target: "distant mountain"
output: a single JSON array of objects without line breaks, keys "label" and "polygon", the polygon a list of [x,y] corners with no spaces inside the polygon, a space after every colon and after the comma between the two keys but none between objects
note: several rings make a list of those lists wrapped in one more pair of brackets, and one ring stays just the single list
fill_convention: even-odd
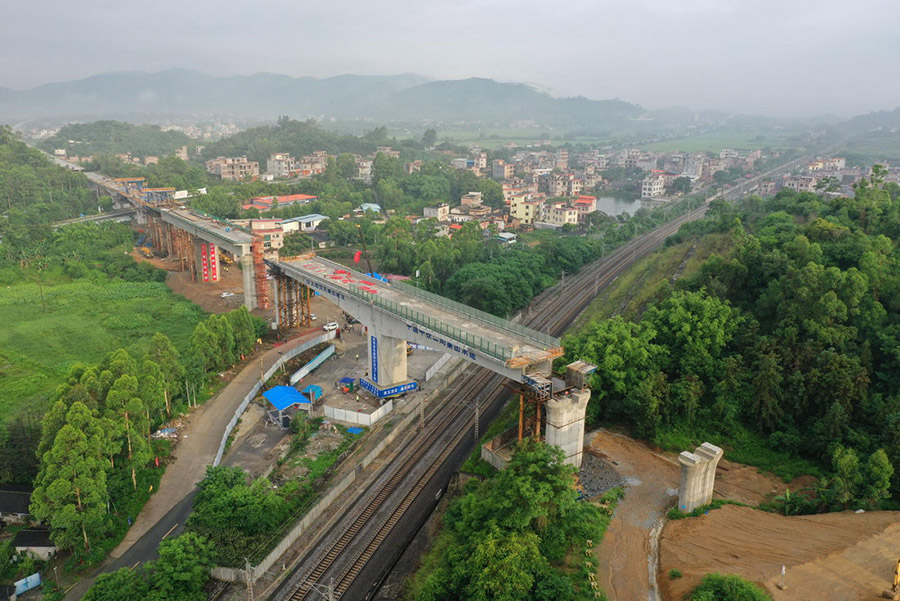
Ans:
[{"label": "distant mountain", "polygon": [[862,133],[880,130],[892,130],[900,128],[900,106],[892,111],[879,111],[857,116],[839,125],[838,128],[847,133]]},{"label": "distant mountain", "polygon": [[326,114],[344,116],[357,112],[360,106],[384,107],[395,92],[429,81],[425,77],[413,74],[390,76],[368,76],[344,75],[322,79],[262,73],[249,76],[216,77],[185,69],[173,69],[156,73],[134,72],[106,73],[79,80],[44,85],[28,90],[0,95],[0,122],[32,120],[49,117],[90,120],[116,115],[132,114],[170,116],[188,116],[219,115],[273,119],[281,114],[304,117]]},{"label": "distant mountain", "polygon": [[297,119],[327,116],[395,121],[424,121],[500,123],[531,121],[543,125],[600,129],[621,125],[626,122],[652,120],[652,115],[637,105],[618,100],[592,100],[585,98],[556,98],[529,85],[476,78],[454,81],[431,81],[420,75],[369,76],[343,75],[321,79],[262,73],[249,76],[216,77],[185,69],[173,69],[156,73],[134,72],[106,73],[79,80],[49,84],[23,91],[0,90],[0,122],[20,122],[51,118],[87,121],[106,118],[126,119],[129,114],[144,121],[162,121],[176,117],[228,116],[240,120],[264,119],[272,120],[283,113]]}]

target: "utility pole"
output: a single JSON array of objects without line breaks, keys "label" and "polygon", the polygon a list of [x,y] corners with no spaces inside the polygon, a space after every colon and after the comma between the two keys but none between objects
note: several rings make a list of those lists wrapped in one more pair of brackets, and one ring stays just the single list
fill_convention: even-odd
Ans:
[{"label": "utility pole", "polygon": [[421,397],[418,408],[419,418],[419,425],[418,427],[419,431],[423,431],[425,426],[424,421],[425,397]]},{"label": "utility pole", "polygon": [[312,590],[319,594],[321,598],[327,601],[336,601],[333,578],[331,578],[329,585],[325,586],[320,584],[309,581],[307,582]]},{"label": "utility pole", "polygon": [[245,557],[245,566],[247,582],[248,601],[255,601],[255,597],[253,587],[253,571],[248,558]]},{"label": "utility pole", "polygon": [[359,232],[362,245],[363,249],[363,253],[365,257],[368,269],[370,274],[374,272],[372,268],[370,260],[368,255],[363,232],[360,224],[357,224],[358,232]]}]

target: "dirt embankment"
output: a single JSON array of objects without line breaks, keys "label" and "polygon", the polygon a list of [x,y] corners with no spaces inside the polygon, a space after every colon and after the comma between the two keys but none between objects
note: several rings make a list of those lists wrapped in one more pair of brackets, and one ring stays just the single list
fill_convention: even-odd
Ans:
[{"label": "dirt embankment", "polygon": [[[841,513],[788,517],[739,506],[726,506],[701,517],[670,522],[664,528],[660,543],[660,571],[659,584],[664,600],[679,601],[698,584],[701,577],[710,572],[733,573],[764,586],[776,601],[846,601],[875,599],[890,586],[894,565],[900,555],[900,512]],[[778,590],[782,565],[786,566],[786,590]],[[683,578],[670,579],[668,573],[672,568],[683,572]]]},{"label": "dirt embankment", "polygon": [[[629,601],[658,600],[662,591],[656,591],[656,553],[650,532],[658,531],[667,510],[676,504],[681,472],[675,454],[655,451],[643,442],[603,430],[585,435],[592,451],[610,461],[625,483],[625,497],[620,501],[603,542],[597,549],[600,566],[599,578],[603,589],[611,600]],[[788,487],[795,489],[804,485],[803,481],[786,484],[771,474],[758,473],[758,469],[722,460],[717,469],[715,496],[727,498],[756,505],[771,494],[779,494]],[[663,597],[669,599],[681,601],[681,597]]]}]

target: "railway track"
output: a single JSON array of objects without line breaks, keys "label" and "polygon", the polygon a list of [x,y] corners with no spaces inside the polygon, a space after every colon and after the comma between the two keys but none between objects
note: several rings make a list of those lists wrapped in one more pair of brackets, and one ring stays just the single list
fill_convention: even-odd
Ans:
[{"label": "railway track", "polygon": [[[503,378],[485,369],[471,367],[447,396],[449,400],[431,414],[428,427],[394,463],[396,467],[385,483],[376,489],[374,497],[364,493],[361,498],[350,510],[341,532],[330,531],[325,538],[330,541],[325,554],[310,552],[296,570],[304,574],[298,579],[293,574],[271,598],[282,600],[298,601],[315,598],[312,584],[333,580],[335,596],[344,595],[364,567],[368,564],[416,499],[450,454],[470,431],[475,419],[468,407],[475,403],[491,403],[504,393]],[[707,209],[704,205],[619,248],[604,259],[586,266],[561,289],[557,298],[549,298],[524,324],[559,336],[592,299],[596,290],[609,284],[634,262],[659,246],[684,223],[702,216]],[[426,469],[405,489],[400,486],[423,459],[427,460]],[[368,531],[362,544],[353,544],[364,530]],[[377,516],[388,501],[392,501],[390,509]],[[375,528],[365,528],[371,521]],[[291,591],[288,582],[296,583]],[[314,567],[304,570],[311,563]]]},{"label": "railway track", "polygon": [[[434,476],[468,433],[474,421],[468,410],[473,403],[493,404],[504,394],[503,378],[483,368],[470,367],[447,396],[448,400],[432,410],[427,429],[418,435],[393,464],[395,469],[380,489],[377,480],[345,514],[350,525],[339,533],[341,521],[327,533],[324,554],[311,550],[270,598],[278,600],[300,601],[313,598],[313,583],[335,581],[334,592],[337,599],[345,594]],[[702,217],[709,207],[705,204],[672,220],[620,247],[606,257],[584,267],[563,286],[537,300],[534,312],[520,323],[559,337],[591,301],[598,291],[611,283],[637,260],[651,253],[684,224]],[[707,199],[727,198],[732,194],[720,192]],[[366,600],[377,590],[380,580],[365,595]],[[367,500],[372,486],[377,489],[372,500]],[[424,472],[417,473],[416,468],[422,469],[421,461],[426,461]],[[375,525],[372,529],[365,528],[371,520]],[[384,573],[396,558],[387,562]],[[310,571],[303,567],[310,564],[315,565]],[[411,486],[401,487],[408,480]],[[366,538],[361,542],[355,541],[360,537]]]}]

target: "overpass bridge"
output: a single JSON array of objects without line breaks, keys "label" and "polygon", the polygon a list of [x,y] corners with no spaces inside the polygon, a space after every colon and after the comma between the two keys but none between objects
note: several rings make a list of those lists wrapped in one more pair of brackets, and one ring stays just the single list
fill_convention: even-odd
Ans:
[{"label": "overpass bridge", "polygon": [[227,221],[184,208],[175,208],[170,202],[146,200],[140,196],[140,190],[128,185],[134,178],[117,180],[92,172],[85,172],[86,176],[93,185],[108,192],[114,200],[114,205],[121,207],[131,207],[137,222],[146,225],[152,243],[158,251],[177,258],[181,269],[190,271],[194,282],[218,282],[220,271],[221,250],[225,251],[240,262],[243,276],[244,304],[249,309],[269,309],[269,284],[264,263],[264,241],[262,236]]},{"label": "overpass bridge", "polygon": [[553,359],[564,354],[559,339],[524,326],[492,315],[403,283],[382,281],[312,254],[293,259],[270,262],[270,270],[274,272],[276,287],[275,299],[277,319],[280,327],[292,327],[308,319],[308,298],[312,291],[317,291],[366,326],[368,337],[368,373],[360,384],[376,397],[386,397],[416,389],[416,383],[407,379],[406,344],[412,342],[435,348],[453,356],[459,357],[531,387],[538,396],[549,396],[551,391],[550,373]]}]

